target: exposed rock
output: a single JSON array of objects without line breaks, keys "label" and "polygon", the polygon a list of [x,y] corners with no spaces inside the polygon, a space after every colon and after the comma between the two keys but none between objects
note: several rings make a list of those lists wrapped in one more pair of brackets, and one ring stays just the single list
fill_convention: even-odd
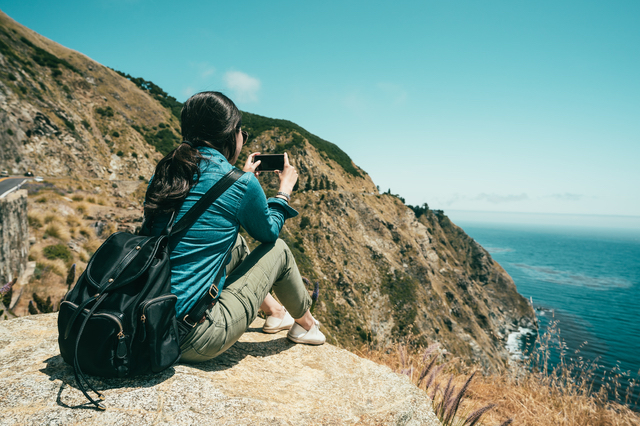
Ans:
[{"label": "exposed rock", "polygon": [[29,247],[29,241],[27,217],[27,191],[23,190],[9,194],[0,200],[0,286],[22,275],[26,270]]},{"label": "exposed rock", "polygon": [[90,379],[97,389],[104,392],[108,408],[105,413],[79,406],[87,402],[75,385],[73,370],[60,357],[57,344],[56,313],[19,318],[2,322],[0,329],[0,425],[26,424],[143,425],[314,425],[358,424],[363,425],[440,425],[432,410],[429,398],[405,377],[395,374],[389,369],[328,344],[318,347],[296,345],[287,341],[284,332],[273,335],[262,334],[259,330],[263,320],[257,319],[247,333],[229,351],[212,361],[195,365],[178,365],[160,374],[128,379]]}]

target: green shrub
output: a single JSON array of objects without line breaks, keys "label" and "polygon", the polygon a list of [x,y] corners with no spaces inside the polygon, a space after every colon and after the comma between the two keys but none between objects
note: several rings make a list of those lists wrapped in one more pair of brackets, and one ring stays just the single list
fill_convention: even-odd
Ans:
[{"label": "green shrub", "polygon": [[124,154],[124,152],[123,151],[119,151],[115,154],[118,156],[122,157]]},{"label": "green shrub", "polygon": [[9,74],[8,77],[10,81],[16,81],[17,79],[13,74]]},{"label": "green shrub", "polygon": [[131,156],[135,158],[139,157],[137,156],[139,155],[135,152],[132,152]]},{"label": "green shrub", "polygon": [[70,130],[75,131],[75,126],[72,122],[68,120],[63,118],[64,123]]},{"label": "green shrub", "polygon": [[168,154],[172,150],[178,145],[179,139],[170,129],[166,128],[158,131],[155,135],[147,134],[144,136],[147,143],[155,147],[157,151],[162,153],[164,155]]},{"label": "green shrub", "polygon": [[87,130],[90,129],[90,124],[87,120],[83,119],[81,122],[81,123]]},{"label": "green shrub", "polygon": [[113,137],[118,138],[120,136],[119,132],[115,131],[113,131],[112,134]]},{"label": "green shrub", "polygon": [[15,133],[11,130],[13,129],[7,129],[7,133],[10,135],[12,135]]},{"label": "green shrub", "polygon": [[73,257],[71,252],[69,248],[64,244],[60,243],[60,244],[51,245],[43,248],[43,254],[47,259],[51,260],[60,259],[67,263],[72,261]]},{"label": "green shrub", "polygon": [[109,106],[105,107],[107,108],[103,108],[99,107],[95,109],[95,112],[103,117],[113,117],[114,115],[114,110]]},{"label": "green shrub", "polygon": [[310,219],[306,216],[302,216],[300,223],[300,229],[304,229],[308,226],[310,225]]}]

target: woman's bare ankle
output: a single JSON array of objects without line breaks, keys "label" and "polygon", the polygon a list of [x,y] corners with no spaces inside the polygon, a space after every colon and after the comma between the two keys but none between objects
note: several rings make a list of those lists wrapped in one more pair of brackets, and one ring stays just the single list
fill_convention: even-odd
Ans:
[{"label": "woman's bare ankle", "polygon": [[295,320],[295,322],[302,326],[305,330],[309,331],[315,324],[315,320],[311,314],[309,310],[300,318]]},{"label": "woman's bare ankle", "polygon": [[267,294],[267,295],[260,307],[264,313],[268,316],[272,316],[276,318],[283,319],[285,315],[286,310],[271,294]]},{"label": "woman's bare ankle", "polygon": [[278,306],[280,307],[272,307],[271,312],[267,312],[265,311],[266,316],[271,316],[279,319],[283,319],[285,316],[286,309],[282,306]]}]

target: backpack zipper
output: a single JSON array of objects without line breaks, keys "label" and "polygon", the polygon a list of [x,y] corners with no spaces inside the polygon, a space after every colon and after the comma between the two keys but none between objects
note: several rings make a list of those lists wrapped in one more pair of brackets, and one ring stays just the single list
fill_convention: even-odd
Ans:
[{"label": "backpack zipper", "polygon": [[142,311],[141,316],[140,318],[143,324],[146,322],[146,318],[145,311],[148,306],[149,305],[157,301],[168,298],[176,298],[177,300],[177,296],[173,294],[168,294],[170,295],[165,295],[154,298],[147,301],[142,305]]},{"label": "backpack zipper", "polygon": [[[120,339],[125,338],[123,326],[121,320],[116,316],[112,314],[100,312],[92,314],[95,316],[103,316],[109,318],[114,321],[115,321],[117,325],[118,325],[120,330],[117,336]],[[74,302],[66,301],[61,302],[63,303],[67,303],[76,308],[79,306],[73,303]],[[89,313],[89,309],[86,308],[82,310],[85,311],[83,312]]]}]

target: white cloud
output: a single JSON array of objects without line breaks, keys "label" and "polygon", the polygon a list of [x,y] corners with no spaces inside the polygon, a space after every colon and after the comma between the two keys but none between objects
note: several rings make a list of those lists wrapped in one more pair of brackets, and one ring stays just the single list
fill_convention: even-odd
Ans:
[{"label": "white cloud", "polygon": [[185,98],[189,98],[191,96],[195,93],[195,89],[193,87],[189,86],[188,86],[182,90],[182,94]]},{"label": "white cloud", "polygon": [[547,197],[560,200],[569,201],[578,201],[584,198],[584,195],[580,194],[566,193],[562,194],[553,194]]},{"label": "white cloud", "polygon": [[215,68],[213,67],[205,69],[201,73],[201,77],[203,78],[207,78],[215,73]]},{"label": "white cloud", "polygon": [[405,103],[408,97],[406,90],[401,86],[397,84],[385,82],[377,83],[378,90],[379,89],[389,97],[394,105],[400,105]]},{"label": "white cloud", "polygon": [[252,77],[245,73],[238,71],[229,71],[224,76],[224,80],[227,88],[233,92],[234,96],[238,102],[257,102],[257,94],[261,86],[261,82],[256,78]]},{"label": "white cloud", "polygon": [[527,194],[523,193],[518,195],[504,195],[492,194],[480,193],[474,200],[482,200],[487,201],[491,203],[497,204],[527,200],[529,198]]},{"label": "white cloud", "polygon": [[352,93],[348,93],[342,97],[342,104],[346,109],[352,113],[359,115],[364,114],[367,108],[368,104],[364,98],[360,94],[355,92],[350,92]]},{"label": "white cloud", "polygon": [[184,98],[190,98],[195,92],[196,94],[196,89],[190,86],[188,86],[183,89],[182,90],[182,96],[186,97]]}]

